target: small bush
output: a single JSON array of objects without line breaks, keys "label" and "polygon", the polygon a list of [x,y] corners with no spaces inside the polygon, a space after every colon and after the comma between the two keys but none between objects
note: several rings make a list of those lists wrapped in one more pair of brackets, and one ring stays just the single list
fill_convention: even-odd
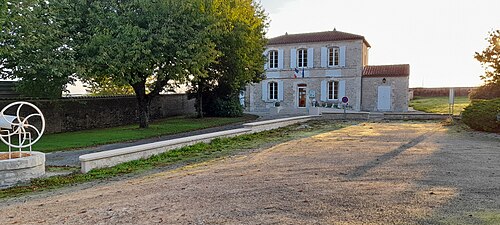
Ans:
[{"label": "small bush", "polygon": [[238,117],[243,115],[243,109],[238,99],[216,99],[213,104],[209,108],[205,108],[205,113],[210,116],[223,117]]},{"label": "small bush", "polygon": [[500,123],[497,119],[498,114],[500,114],[500,97],[492,100],[475,100],[467,107],[465,109],[462,114],[462,118],[463,122],[473,129],[481,131],[493,132],[500,133]]},{"label": "small bush", "polygon": [[500,98],[500,83],[492,83],[490,84],[486,84],[475,89],[469,94],[469,98],[472,99],[491,99]]}]

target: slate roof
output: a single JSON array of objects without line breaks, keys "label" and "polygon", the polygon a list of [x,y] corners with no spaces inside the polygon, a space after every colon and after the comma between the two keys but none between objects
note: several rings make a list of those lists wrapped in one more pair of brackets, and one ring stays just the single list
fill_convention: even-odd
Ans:
[{"label": "slate roof", "polygon": [[370,77],[404,77],[409,76],[410,72],[410,65],[408,64],[403,64],[399,65],[385,65],[369,66],[365,66],[363,70],[363,76]]},{"label": "slate roof", "polygon": [[335,31],[316,32],[312,33],[292,34],[288,34],[269,39],[268,41],[268,45],[273,45],[288,44],[299,43],[322,42],[334,41],[351,40],[363,40],[368,47],[372,47],[370,45],[363,36],[334,30]]}]

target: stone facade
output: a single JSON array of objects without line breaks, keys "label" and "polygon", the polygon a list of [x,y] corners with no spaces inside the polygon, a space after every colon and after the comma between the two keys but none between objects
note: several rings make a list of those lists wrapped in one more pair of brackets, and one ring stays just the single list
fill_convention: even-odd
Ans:
[{"label": "stone facade", "polygon": [[[245,99],[247,110],[251,112],[270,112],[279,103],[281,113],[308,113],[308,109],[316,103],[316,105],[340,106],[342,97],[346,96],[349,100],[349,108],[356,111],[366,110],[374,112],[373,103],[367,102],[377,98],[377,94],[372,91],[366,93],[362,84],[365,78],[363,74],[368,62],[368,51],[370,46],[363,36],[334,31],[326,32],[290,35],[286,35],[271,39],[264,54],[268,60],[265,66],[266,79],[257,84],[252,84],[247,87]],[[396,82],[397,89],[392,97],[398,98],[404,94],[404,82]],[[402,109],[407,101],[405,96],[404,100],[393,100],[395,111],[407,111]],[[307,52],[307,66],[299,67],[300,53],[301,49]],[[330,67],[330,48],[336,48],[338,52],[336,56],[335,65]],[[277,83],[278,95],[270,94],[273,90],[269,84]],[[376,95],[366,98],[365,94],[374,94]],[[306,90],[300,93],[299,89]],[[406,93],[408,88],[406,81]],[[276,58],[271,57],[277,54]],[[366,86],[370,90],[374,89]],[[335,92],[336,96],[331,94]],[[304,92],[306,96],[304,101]]]},{"label": "stone facade", "polygon": [[378,87],[385,86],[390,87],[391,93],[390,101],[391,108],[386,111],[397,112],[408,112],[408,93],[409,77],[366,77],[363,78],[362,87],[363,92],[362,95],[362,111],[385,111],[378,109]]}]

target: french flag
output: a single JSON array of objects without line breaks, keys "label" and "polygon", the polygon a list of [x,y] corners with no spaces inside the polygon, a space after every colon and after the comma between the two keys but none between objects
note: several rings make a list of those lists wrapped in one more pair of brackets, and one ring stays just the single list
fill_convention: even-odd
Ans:
[{"label": "french flag", "polygon": [[294,78],[297,78],[299,76],[299,72],[301,72],[296,68],[295,67],[294,74]]}]

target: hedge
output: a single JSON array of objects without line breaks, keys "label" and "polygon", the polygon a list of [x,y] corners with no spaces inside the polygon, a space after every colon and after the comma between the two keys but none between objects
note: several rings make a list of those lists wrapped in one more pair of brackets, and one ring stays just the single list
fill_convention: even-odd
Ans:
[{"label": "hedge", "polygon": [[489,100],[474,100],[470,105],[466,107],[462,113],[462,118],[463,122],[473,129],[481,131],[493,132],[500,133],[500,121],[498,121],[500,114],[500,98]]}]

